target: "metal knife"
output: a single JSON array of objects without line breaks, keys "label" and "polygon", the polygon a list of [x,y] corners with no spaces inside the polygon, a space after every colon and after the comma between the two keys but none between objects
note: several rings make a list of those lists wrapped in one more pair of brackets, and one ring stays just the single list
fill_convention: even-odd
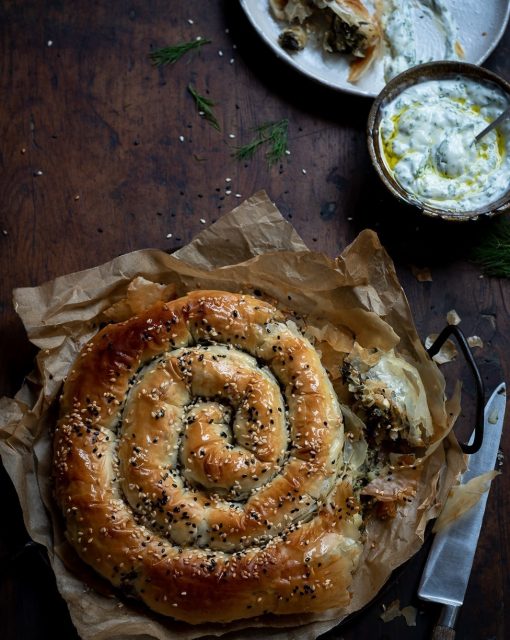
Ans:
[{"label": "metal knife", "polygon": [[[487,500],[488,492],[485,492],[476,505],[447,527],[436,534],[427,559],[418,590],[418,596],[424,600],[444,604],[441,614],[432,636],[433,640],[446,640],[455,638],[455,624],[459,609],[463,603],[481,528]],[[467,469],[460,480],[462,484],[479,475],[495,468],[504,419],[506,400],[506,385],[502,382],[494,391],[485,408],[484,415],[484,429],[483,442],[480,450],[470,456]]]}]

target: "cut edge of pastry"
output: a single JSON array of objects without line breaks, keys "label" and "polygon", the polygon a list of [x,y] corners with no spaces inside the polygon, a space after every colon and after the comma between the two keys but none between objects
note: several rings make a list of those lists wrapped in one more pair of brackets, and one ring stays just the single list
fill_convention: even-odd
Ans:
[{"label": "cut edge of pastry", "polygon": [[381,32],[377,8],[374,14],[371,15],[365,5],[359,0],[335,0],[329,1],[325,0],[324,4],[329,8],[344,22],[351,28],[356,28],[363,36],[366,43],[362,55],[355,51],[352,52],[356,59],[351,62],[348,78],[349,83],[356,83],[370,68],[379,55],[381,48]]},{"label": "cut edge of pastry", "polygon": [[366,50],[366,55],[362,58],[357,58],[351,62],[349,69],[348,82],[352,83],[356,83],[370,68],[379,55],[380,49],[380,43],[378,43]]},{"label": "cut edge of pastry", "polygon": [[334,33],[333,29],[324,30],[322,34],[324,50],[332,52],[342,52],[355,57],[349,67],[348,81],[355,84],[370,68],[381,52],[381,32],[377,6],[374,14],[370,14],[366,6],[359,0],[312,0],[310,6],[313,6],[313,11],[300,0],[269,0],[270,7],[277,20],[288,23],[291,27],[303,25],[314,13],[318,13],[328,10],[345,25],[347,30],[360,35],[360,41],[355,47],[347,42],[344,52],[337,49],[328,42],[328,35]]}]

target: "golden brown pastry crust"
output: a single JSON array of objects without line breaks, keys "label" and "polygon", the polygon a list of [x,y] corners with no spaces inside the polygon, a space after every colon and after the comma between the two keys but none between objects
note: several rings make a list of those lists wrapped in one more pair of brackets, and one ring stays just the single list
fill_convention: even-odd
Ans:
[{"label": "golden brown pastry crust", "polygon": [[337,399],[315,349],[270,305],[250,296],[214,291],[197,291],[172,302],[158,304],[135,318],[103,328],[83,349],[65,383],[54,441],[55,496],[65,516],[68,538],[83,560],[115,585],[142,599],[152,610],[192,623],[223,622],[270,613],[315,612],[346,605],[350,601],[349,586],[360,553],[358,508],[349,479],[342,472],[343,422]]}]

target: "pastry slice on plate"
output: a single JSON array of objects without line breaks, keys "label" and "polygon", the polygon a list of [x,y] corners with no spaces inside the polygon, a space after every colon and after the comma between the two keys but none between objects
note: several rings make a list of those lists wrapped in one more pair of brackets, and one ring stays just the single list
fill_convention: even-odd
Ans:
[{"label": "pastry slice on plate", "polygon": [[324,49],[329,52],[338,52],[351,54],[356,58],[351,64],[348,80],[355,83],[368,69],[377,55],[381,38],[380,28],[377,20],[360,0],[270,0],[271,7],[276,18],[288,22],[291,26],[282,32],[279,43],[286,48],[290,48],[294,50],[302,48],[306,42],[305,37],[298,38],[300,46],[286,46],[296,42],[294,30],[306,28],[315,16],[322,18],[319,29]]}]

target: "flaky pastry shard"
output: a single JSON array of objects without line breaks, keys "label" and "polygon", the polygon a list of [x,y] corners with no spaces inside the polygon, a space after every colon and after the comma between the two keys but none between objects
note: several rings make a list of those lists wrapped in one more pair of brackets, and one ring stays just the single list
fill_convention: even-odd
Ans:
[{"label": "flaky pastry shard", "polygon": [[312,15],[314,10],[311,2],[307,0],[269,0],[270,5],[275,17],[279,20],[286,21],[290,23],[297,22],[302,23],[309,17]]},{"label": "flaky pastry shard", "polygon": [[328,37],[327,44],[334,51],[343,51],[351,53],[357,57],[365,57],[368,50],[375,46],[380,38],[380,31],[377,23],[360,0],[316,0],[315,4],[322,9],[330,9],[334,15],[331,28],[332,33]]},{"label": "flaky pastry shard", "polygon": [[378,55],[381,41],[381,31],[376,15],[371,15],[361,0],[270,0],[270,5],[276,18],[291,24],[296,23],[302,24],[315,15],[319,15],[325,19],[322,37],[324,50],[331,52],[342,52],[352,54],[356,59],[351,63],[348,79],[351,83],[359,80],[370,67]]},{"label": "flaky pastry shard", "polygon": [[355,344],[353,349],[344,362],[344,373],[348,381],[350,390],[354,395],[360,407],[367,411],[381,439],[397,440],[402,437],[413,447],[426,447],[433,434],[433,424],[428,405],[425,388],[416,369],[392,351],[383,354],[376,351],[372,352]]}]

